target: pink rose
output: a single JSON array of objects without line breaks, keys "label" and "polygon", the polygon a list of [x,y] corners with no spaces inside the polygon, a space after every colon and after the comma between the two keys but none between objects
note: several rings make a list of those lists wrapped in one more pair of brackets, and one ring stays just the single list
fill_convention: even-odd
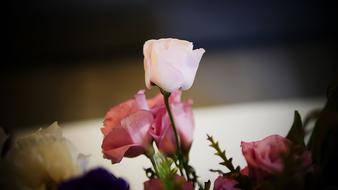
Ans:
[{"label": "pink rose", "polygon": [[[123,157],[135,157],[141,154],[143,154],[152,141],[152,137],[149,133],[149,131],[153,122],[153,115],[149,108],[143,91],[139,91],[132,100],[129,100],[114,107],[106,114],[104,121],[104,127],[100,129],[104,135],[104,138],[102,144],[102,151],[105,158],[110,159],[112,163],[116,163],[120,162]],[[154,104],[151,101],[150,104]]]},{"label": "pink rose", "polygon": [[[160,179],[151,179],[145,182],[144,183],[144,190],[163,190],[165,189],[163,184]],[[183,178],[185,177],[180,176],[176,175],[178,176],[175,176],[175,183],[181,188],[175,189],[180,190],[193,190],[193,186],[192,182],[188,182]]]},{"label": "pink rose", "polygon": [[143,48],[144,59],[145,79],[146,85],[149,89],[153,83],[168,92],[172,92],[179,89],[182,90],[187,90],[192,86],[199,63],[205,51],[204,49],[199,49],[193,50],[193,44],[187,41],[169,38],[165,39],[153,40],[146,41]]},{"label": "pink rose", "polygon": [[234,187],[234,186],[239,183],[235,180],[227,177],[220,176],[215,180],[214,185],[214,190],[241,190],[238,188]]},{"label": "pink rose", "polygon": [[[186,102],[181,102],[181,91],[175,91],[170,97],[169,101],[175,122],[176,128],[179,135],[181,141],[181,145],[184,152],[188,152],[190,148],[193,138],[193,132],[195,127],[193,118],[192,107],[192,103],[191,99]],[[163,101],[161,103],[153,107],[152,110],[155,116],[151,131],[150,132],[154,139],[160,151],[164,154],[170,154],[176,152],[176,142],[174,134],[169,117],[167,112]]]}]

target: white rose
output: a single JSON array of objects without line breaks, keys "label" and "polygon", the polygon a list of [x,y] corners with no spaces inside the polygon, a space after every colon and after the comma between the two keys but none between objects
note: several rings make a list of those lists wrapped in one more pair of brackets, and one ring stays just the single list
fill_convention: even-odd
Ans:
[{"label": "white rose", "polygon": [[199,63],[205,51],[204,49],[197,49],[193,50],[193,43],[183,40],[168,38],[164,39],[146,41],[143,48],[144,59],[145,79],[146,85],[149,89],[153,83],[168,92],[172,92],[179,89],[182,90],[187,90],[192,86]]}]

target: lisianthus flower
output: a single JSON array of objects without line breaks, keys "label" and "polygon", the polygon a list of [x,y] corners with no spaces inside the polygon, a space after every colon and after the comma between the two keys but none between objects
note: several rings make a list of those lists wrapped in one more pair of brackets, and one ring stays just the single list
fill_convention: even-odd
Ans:
[{"label": "lisianthus flower", "polygon": [[182,90],[187,90],[192,86],[199,63],[205,51],[204,49],[197,49],[193,50],[193,45],[191,42],[183,40],[168,38],[164,39],[154,40],[149,40],[145,42],[143,49],[144,58],[145,80],[146,85],[149,89],[153,83],[168,92],[172,92],[179,89]]},{"label": "lisianthus flower", "polygon": [[[123,157],[135,157],[144,153],[150,145],[153,139],[154,139],[160,151],[165,154],[169,154],[176,151],[176,142],[172,127],[164,104],[163,95],[160,94],[147,101],[143,90],[141,90],[135,95],[134,99],[124,102],[110,109],[110,111],[105,115],[104,126],[101,130],[104,135],[102,146],[102,151],[105,158],[110,159],[113,163],[117,163],[121,161]],[[174,116],[175,122],[181,141],[183,150],[188,151],[191,145],[193,136],[194,124],[192,109],[192,100],[182,103],[181,100],[181,91],[176,91],[170,96],[169,101]]]},{"label": "lisianthus flower", "polygon": [[[171,180],[173,187],[171,187],[172,189],[183,190],[193,190],[193,186],[192,182],[187,182],[184,177],[176,175],[174,178],[176,180]],[[151,179],[145,182],[144,183],[144,190],[165,190],[165,186],[163,182],[159,179],[157,178],[155,179]]]},{"label": "lisianthus flower", "polygon": [[[243,154],[248,164],[247,169],[249,177],[257,181],[261,180],[269,175],[283,172],[284,168],[284,163],[283,156],[289,153],[290,149],[293,145],[291,141],[285,138],[278,135],[272,135],[267,137],[262,140],[254,142],[242,142],[241,145]],[[306,151],[302,151],[299,156],[298,154],[292,155],[294,160],[298,160],[302,163],[301,167],[305,168],[309,167],[312,163],[310,153]]]},{"label": "lisianthus flower", "polygon": [[104,138],[102,144],[102,151],[105,158],[110,159],[113,164],[121,161],[123,157],[135,157],[145,153],[148,147],[152,141],[152,137],[149,133],[150,128],[153,121],[153,116],[152,112],[150,112],[147,101],[144,94],[144,91],[140,90],[135,96],[134,99],[124,102],[110,109],[106,115],[104,121],[104,126],[101,130],[104,135]]},{"label": "lisianthus flower", "polygon": [[102,168],[98,168],[91,170],[79,177],[73,178],[60,184],[59,183],[58,190],[98,190],[96,189],[103,190],[129,190],[129,185],[124,179],[115,177],[115,176],[108,171]]},{"label": "lisianthus flower", "polygon": [[[191,146],[193,139],[193,133],[195,128],[192,110],[192,102],[193,101],[189,100],[185,102],[181,102],[181,91],[176,91],[169,97],[169,102],[173,115],[177,131],[181,141],[181,146],[184,152],[188,152]],[[169,116],[166,109],[163,101],[159,104],[153,107],[152,111],[155,117],[150,133],[154,137],[156,144],[160,151],[164,154],[169,155],[176,152],[176,142],[173,130],[171,124]]]},{"label": "lisianthus flower", "polygon": [[63,181],[75,176],[80,175],[83,170],[81,162],[78,162],[76,151],[72,144],[62,136],[62,131],[56,122],[47,128],[38,130],[37,132],[14,139],[8,151],[0,162],[1,184],[10,189],[43,189],[50,188]]},{"label": "lisianthus flower", "polygon": [[235,187],[236,183],[237,184],[239,183],[235,180],[224,176],[220,176],[215,180],[214,185],[214,190],[240,190],[240,189]]}]

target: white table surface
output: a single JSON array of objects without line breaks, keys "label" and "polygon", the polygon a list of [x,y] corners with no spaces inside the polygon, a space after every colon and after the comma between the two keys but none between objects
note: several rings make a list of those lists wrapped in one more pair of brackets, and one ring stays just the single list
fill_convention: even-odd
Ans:
[{"label": "white table surface", "polygon": [[[209,169],[225,169],[219,165],[220,159],[213,154],[214,150],[209,147],[206,138],[206,134],[213,135],[219,142],[222,149],[226,149],[228,156],[233,157],[234,163],[245,167],[245,161],[241,153],[240,144],[241,141],[253,141],[261,139],[269,135],[274,134],[284,135],[288,132],[293,120],[294,110],[298,110],[303,118],[311,109],[320,108],[324,105],[324,99],[318,99],[292,100],[286,100],[266,102],[259,102],[238,104],[194,109],[196,128],[194,135],[194,140],[190,155],[190,161],[203,181],[209,179],[213,182],[218,175],[209,171]],[[143,182],[147,179],[143,168],[151,165],[144,155],[136,158],[125,158],[118,164],[112,165],[109,160],[103,159],[101,149],[102,136],[100,129],[102,123],[102,119],[96,119],[90,120],[63,124],[65,137],[71,140],[80,152],[91,155],[89,162],[89,168],[101,166],[111,170],[115,175],[125,178],[130,183],[131,189],[143,189]]]}]

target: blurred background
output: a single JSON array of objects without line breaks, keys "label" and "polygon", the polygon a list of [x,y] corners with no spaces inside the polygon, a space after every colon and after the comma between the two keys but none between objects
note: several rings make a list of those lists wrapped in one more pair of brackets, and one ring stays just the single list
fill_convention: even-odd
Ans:
[{"label": "blurred background", "polygon": [[[1,111],[0,126],[10,131],[45,124],[49,124],[56,120],[66,122],[94,118],[102,118],[110,107],[132,97],[137,90],[145,88],[142,50],[145,40],[169,37],[184,39],[194,42],[196,48],[205,48],[206,52],[201,62],[193,87],[183,95],[194,99],[194,107],[200,107],[260,101],[272,101],[284,99],[300,99],[324,97],[327,86],[338,76],[337,57],[337,7],[335,1],[302,1],[298,0],[256,1],[165,1],[127,0],[29,0],[12,0],[9,5],[8,22],[8,34],[5,38],[10,41],[1,70]],[[148,93],[149,97],[157,93],[157,89],[153,89]]]}]

